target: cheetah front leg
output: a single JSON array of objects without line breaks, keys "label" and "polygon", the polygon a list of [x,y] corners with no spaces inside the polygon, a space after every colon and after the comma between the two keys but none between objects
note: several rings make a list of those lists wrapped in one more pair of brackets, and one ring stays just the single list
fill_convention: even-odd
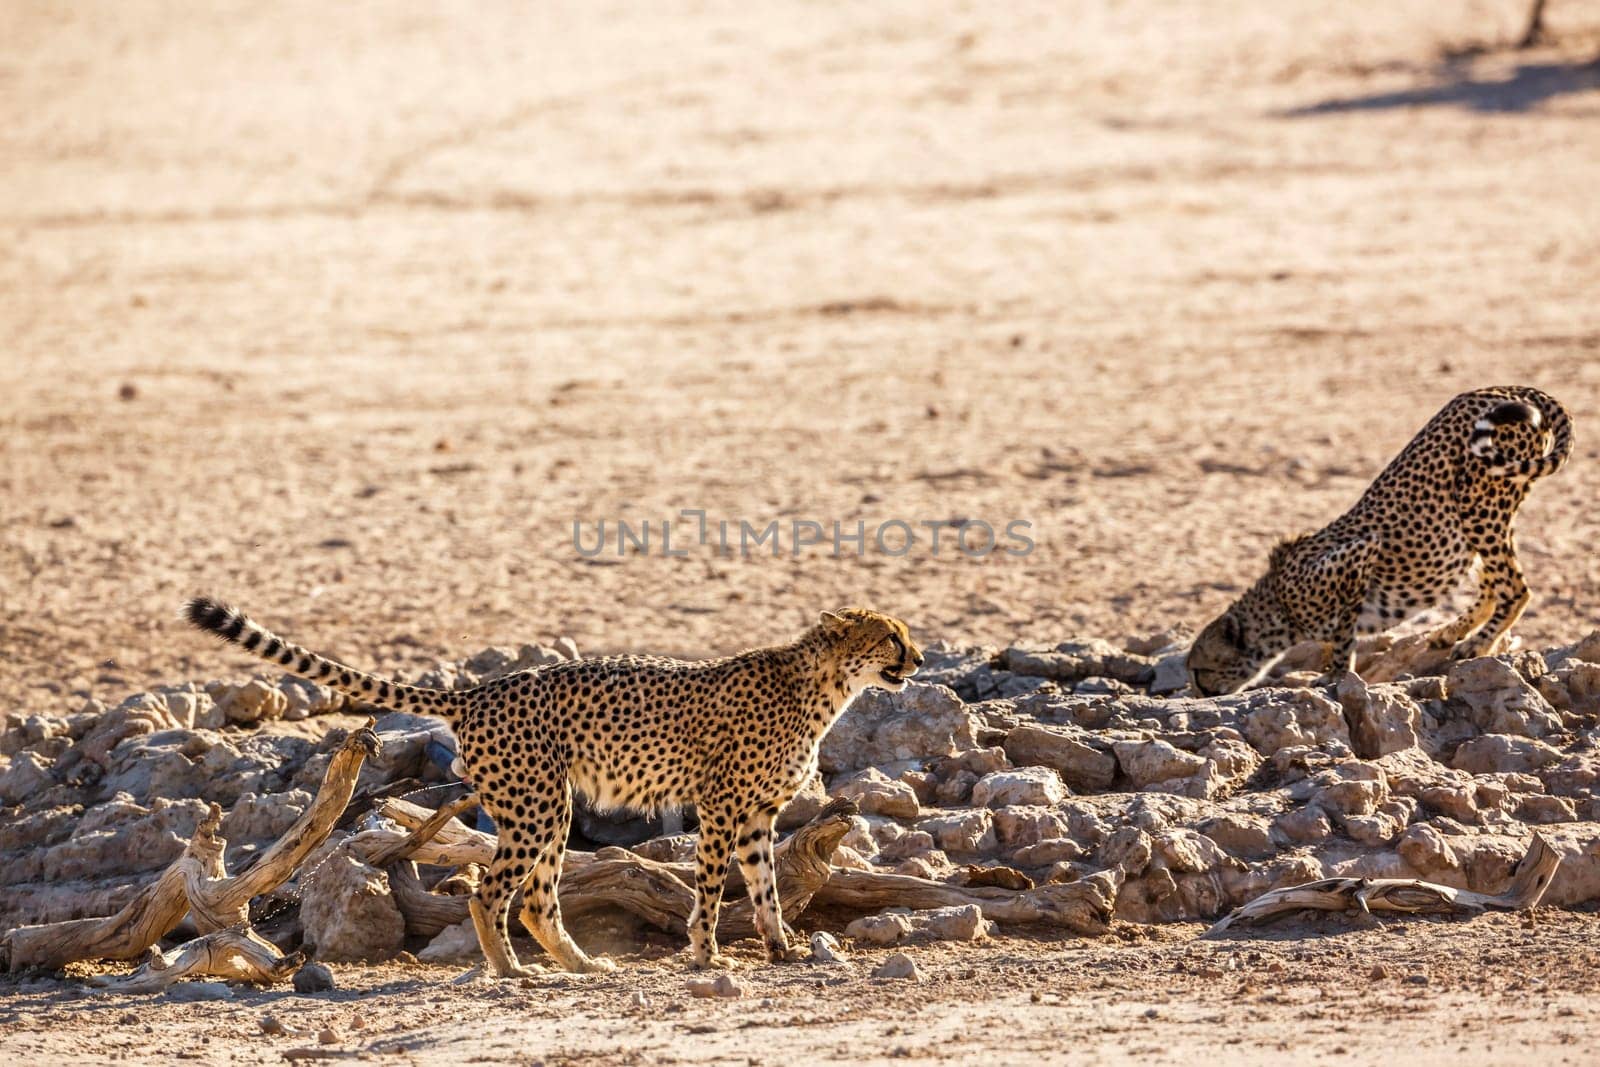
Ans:
[{"label": "cheetah front leg", "polygon": [[1508,535],[1505,545],[1490,551],[1479,551],[1482,562],[1479,599],[1480,604],[1493,604],[1493,608],[1477,633],[1456,645],[1451,654],[1453,659],[1468,659],[1494,654],[1511,627],[1520,619],[1531,597],[1516,554],[1514,543]]},{"label": "cheetah front leg", "polygon": [[693,963],[697,968],[728,967],[730,962],[718,952],[715,934],[734,838],[734,815],[724,806],[704,805],[701,814],[701,825],[696,853],[696,901],[687,923]]},{"label": "cheetah front leg", "polygon": [[771,961],[780,962],[794,958],[783,919],[777,891],[774,855],[774,827],[776,812],[771,809],[764,809],[746,819],[741,827],[735,848],[735,854],[741,869],[752,906],[755,925],[767,948]]},{"label": "cheetah front leg", "polygon": [[1280,594],[1287,601],[1321,606],[1320,624],[1307,627],[1311,635],[1331,645],[1325,676],[1318,683],[1336,683],[1354,670],[1356,632],[1363,604],[1372,585],[1379,545],[1376,538],[1369,535],[1336,546],[1314,560],[1299,574],[1286,575],[1280,579]]}]

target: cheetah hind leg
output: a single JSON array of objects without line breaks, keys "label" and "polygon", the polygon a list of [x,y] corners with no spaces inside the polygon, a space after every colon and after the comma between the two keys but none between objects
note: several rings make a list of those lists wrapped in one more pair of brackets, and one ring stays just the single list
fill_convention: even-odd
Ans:
[{"label": "cheetah hind leg", "polygon": [[618,965],[610,958],[589,956],[576,944],[565,929],[561,916],[558,892],[566,833],[564,828],[557,843],[545,850],[523,886],[523,905],[518,918],[537,942],[567,971],[579,974],[601,974],[614,972]]},{"label": "cheetah hind leg", "polygon": [[469,900],[469,910],[485,959],[483,976],[487,978],[506,978],[533,977],[543,972],[521,965],[510,944],[506,921],[510,907],[513,888],[523,875],[525,868],[521,868],[502,851],[497,853],[477,894]]}]

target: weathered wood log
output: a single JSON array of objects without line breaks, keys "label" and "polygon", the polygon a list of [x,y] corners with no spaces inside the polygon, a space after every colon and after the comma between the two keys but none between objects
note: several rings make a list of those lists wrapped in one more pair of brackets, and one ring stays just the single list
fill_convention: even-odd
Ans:
[{"label": "weathered wood log", "polygon": [[1285,914],[1306,909],[1370,914],[1375,911],[1415,914],[1475,914],[1486,909],[1525,910],[1538,905],[1561,863],[1561,857],[1539,834],[1534,834],[1530,846],[1514,871],[1506,891],[1493,896],[1414,879],[1331,878],[1268,891],[1216,922],[1204,936],[1213,937],[1240,923],[1262,923]]},{"label": "weathered wood log", "polygon": [[[565,923],[581,934],[585,918],[612,908],[622,909],[664,930],[685,934],[694,902],[692,863],[661,864],[620,848],[605,848],[596,853],[567,852],[558,893]],[[781,907],[787,916],[799,915],[830,876],[832,852],[850,827],[857,810],[852,801],[839,799],[775,847],[774,858]],[[424,902],[414,894],[403,871],[396,899],[410,928],[450,925],[468,918],[467,897],[428,894]],[[718,934],[731,940],[755,934],[753,915],[738,868],[732,867],[725,891],[726,904],[719,919]],[[447,846],[486,861],[492,854],[492,843],[486,856],[482,850],[487,836],[455,823],[447,823]],[[386,801],[382,812],[404,825],[422,826],[429,818],[428,810]],[[427,850],[425,842],[416,849],[419,860]]]},{"label": "weathered wood log", "polygon": [[190,976],[219,977],[228,980],[270,984],[291,977],[305,961],[300,951],[282,956],[275,946],[246,929],[233,928],[215,931],[184,943],[168,953],[152,945],[145,960],[137,970],[126,976],[96,976],[88,980],[90,985],[110,992],[127,993],[149,993],[162,991],[175,982]]},{"label": "weathered wood log", "polygon": [[221,822],[221,811],[214,803],[181,856],[126,906],[112,916],[16,928],[0,939],[0,954],[10,972],[30,967],[53,969],[77,960],[136,958],[174,927],[192,909],[196,928],[203,934],[247,925],[249,900],[291,879],[304,857],[323,842],[350,800],[363,760],[377,753],[379,743],[370,719],[366,727],[352,732],[330,760],[320,790],[310,806],[250,870],[235,878],[227,878],[222,856],[227,842],[216,834]]},{"label": "weathered wood log", "polygon": [[1081,935],[1099,935],[1108,931],[1119,885],[1113,872],[1103,872],[1072,883],[1050,883],[1021,891],[989,886],[956,886],[913,876],[849,869],[837,869],[815,896],[815,905],[869,914],[893,907],[921,909],[977,905],[988,920],[1016,924],[1044,924],[1066,928]]}]

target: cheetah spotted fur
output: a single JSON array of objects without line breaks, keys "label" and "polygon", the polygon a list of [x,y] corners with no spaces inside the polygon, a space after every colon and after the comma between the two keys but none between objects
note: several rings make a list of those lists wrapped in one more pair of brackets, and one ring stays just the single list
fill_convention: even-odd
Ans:
[{"label": "cheetah spotted fur", "polygon": [[587,956],[563,929],[558,888],[575,788],[603,808],[653,809],[695,803],[701,826],[696,855],[696,901],[687,925],[695,965],[722,966],[714,934],[730,858],[736,858],[746,881],[759,933],[774,961],[791,953],[777,895],[773,857],[775,816],[815,770],[819,741],[856,695],[871,686],[900,691],[924,659],[902,621],[861,608],[828,613],[793,643],[697,663],[637,655],[572,661],[507,675],[463,691],[434,690],[387,681],[287,643],[230,607],[198,598],[185,610],[190,623],[286,668],[374,705],[446,719],[457,734],[460,753],[483,807],[497,823],[497,850],[470,908],[489,974],[507,978],[535,973],[519,963],[509,942],[508,918],[513,896],[522,890],[521,923],[564,969],[580,972],[613,970],[612,960]]},{"label": "cheetah spotted fur", "polygon": [[1204,696],[1236,691],[1260,679],[1289,648],[1304,640],[1324,641],[1331,645],[1330,674],[1338,676],[1352,669],[1355,636],[1380,631],[1447,600],[1477,561],[1481,565],[1476,599],[1466,613],[1433,634],[1433,644],[1463,659],[1492,653],[1522,613],[1530,596],[1516,553],[1512,522],[1533,481],[1561,470],[1571,451],[1571,423],[1565,409],[1551,397],[1527,386],[1480,389],[1456,396],[1430,421],[1376,479],[1351,510],[1320,531],[1284,541],[1271,551],[1267,573],[1199,634],[1186,660],[1193,687]]}]

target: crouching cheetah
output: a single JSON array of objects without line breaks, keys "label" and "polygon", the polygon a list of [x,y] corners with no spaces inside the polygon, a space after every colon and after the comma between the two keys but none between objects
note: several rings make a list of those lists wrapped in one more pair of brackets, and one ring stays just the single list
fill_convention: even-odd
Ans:
[{"label": "crouching cheetah", "polygon": [[1458,587],[1476,559],[1481,565],[1476,601],[1460,618],[1436,632],[1432,642],[1460,659],[1489,654],[1524,611],[1529,595],[1516,555],[1512,521],[1533,480],[1560,471],[1571,451],[1570,417],[1552,397],[1526,386],[1469,391],[1451,400],[1380,474],[1352,509],[1321,531],[1282,542],[1271,551],[1267,573],[1201,632],[1188,653],[1187,664],[1194,688],[1205,696],[1233,692],[1258,680],[1293,644],[1313,639],[1331,644],[1330,674],[1340,675],[1352,669],[1355,635],[1380,631],[1442,602]]},{"label": "crouching cheetah", "polygon": [[871,686],[900,691],[924,659],[902,621],[862,608],[829,613],[792,643],[698,663],[644,656],[619,656],[566,662],[507,675],[465,691],[432,690],[384,680],[287,643],[228,606],[196,598],[185,609],[189,622],[266,659],[364,701],[397,710],[441,717],[451,724],[480,801],[498,827],[497,850],[470,910],[490,974],[507,977],[534,973],[520,965],[509,942],[508,915],[514,893],[523,891],[522,924],[564,969],[582,972],[613,970],[612,960],[588,957],[564,930],[557,894],[575,787],[603,808],[655,809],[693,802],[702,824],[696,854],[696,901],[687,926],[695,965],[721,966],[714,935],[730,857],[737,857],[753,905],[757,927],[774,961],[790,953],[774,878],[774,817],[814,771],[820,740],[856,695]]}]

